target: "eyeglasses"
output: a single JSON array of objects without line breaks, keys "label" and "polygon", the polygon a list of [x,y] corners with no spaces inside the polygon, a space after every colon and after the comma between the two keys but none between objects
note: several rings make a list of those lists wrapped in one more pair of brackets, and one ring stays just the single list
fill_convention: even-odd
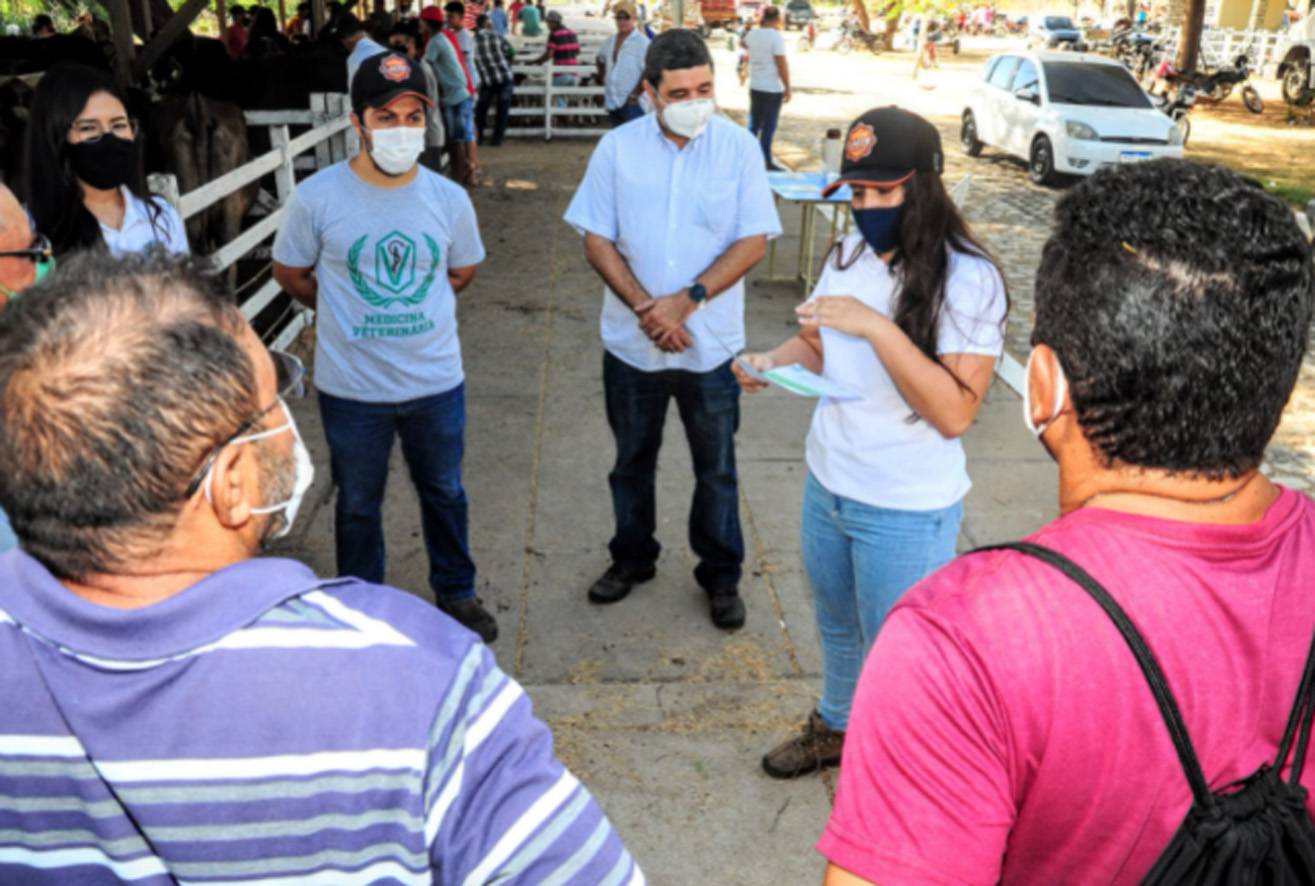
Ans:
[{"label": "eyeglasses", "polygon": [[115,120],[108,128],[96,121],[87,120],[81,121],[76,121],[71,128],[71,132],[77,136],[79,143],[94,143],[108,134],[126,140],[134,140],[138,133],[138,126],[136,120],[126,119]]},{"label": "eyeglasses", "polygon": [[53,256],[53,248],[48,238],[42,234],[34,232],[32,245],[25,249],[0,251],[0,258],[24,258],[29,259],[36,263],[49,262]]},{"label": "eyeglasses", "polygon": [[236,431],[211,451],[198,471],[193,477],[184,494],[183,499],[188,500],[197,492],[221,451],[246,433],[275,408],[286,398],[301,398],[305,396],[305,367],[295,355],[280,351],[270,350],[268,352],[274,363],[276,374],[276,384],[279,392],[274,402],[270,404],[238,427]]}]

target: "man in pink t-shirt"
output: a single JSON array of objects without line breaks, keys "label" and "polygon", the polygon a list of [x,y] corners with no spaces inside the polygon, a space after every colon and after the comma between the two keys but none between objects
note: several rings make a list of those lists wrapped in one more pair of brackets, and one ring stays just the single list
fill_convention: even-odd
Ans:
[{"label": "man in pink t-shirt", "polygon": [[[1219,790],[1274,760],[1315,627],[1315,503],[1272,483],[1257,469],[1300,369],[1313,299],[1310,249],[1286,206],[1231,172],[1175,160],[1100,172],[1062,198],[1036,280],[1036,321],[1026,379],[1025,416],[1059,466],[1061,518],[1030,538],[1069,557],[1092,574],[1130,615],[1166,674],[1211,789]],[[1051,567],[1013,551],[962,557],[914,587],[890,613],[866,663],[849,724],[835,806],[817,849],[829,859],[826,886],[1137,884],[1164,850],[1188,810],[1192,797],[1166,727],[1133,655],[1110,619],[1084,591]],[[1315,764],[1309,758],[1301,782],[1315,786]]]}]

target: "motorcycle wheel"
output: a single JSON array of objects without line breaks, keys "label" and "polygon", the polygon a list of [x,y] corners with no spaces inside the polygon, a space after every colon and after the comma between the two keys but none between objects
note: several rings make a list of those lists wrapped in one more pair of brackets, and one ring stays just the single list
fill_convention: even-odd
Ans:
[{"label": "motorcycle wheel", "polygon": [[836,43],[835,49],[836,53],[842,55],[847,55],[854,49],[852,39],[848,37],[845,37]]},{"label": "motorcycle wheel", "polygon": [[1284,76],[1282,83],[1282,94],[1285,102],[1290,105],[1296,105],[1301,101],[1305,93],[1309,71],[1308,63],[1299,62],[1292,65]]},{"label": "motorcycle wheel", "polygon": [[951,43],[952,54],[956,55],[960,54],[961,48],[960,40],[956,36]]},{"label": "motorcycle wheel", "polygon": [[1261,114],[1264,109],[1264,103],[1257,90],[1249,83],[1243,85],[1241,92],[1241,98],[1243,103],[1247,110],[1254,114]]},{"label": "motorcycle wheel", "polygon": [[1221,102],[1227,99],[1231,94],[1233,90],[1233,85],[1220,83],[1215,85],[1209,90],[1208,94],[1211,99],[1216,102]]},{"label": "motorcycle wheel", "polygon": [[885,49],[885,41],[883,36],[878,35],[872,37],[868,42],[867,47],[872,54],[879,55],[883,53]]}]

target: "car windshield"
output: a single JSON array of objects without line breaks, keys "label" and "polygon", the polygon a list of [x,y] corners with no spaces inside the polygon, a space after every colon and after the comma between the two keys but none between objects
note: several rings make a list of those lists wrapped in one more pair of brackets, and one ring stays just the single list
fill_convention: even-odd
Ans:
[{"label": "car windshield", "polygon": [[1045,28],[1052,30],[1075,30],[1075,27],[1070,18],[1063,16],[1047,16],[1044,20]]},{"label": "car windshield", "polygon": [[1111,64],[1059,62],[1043,63],[1050,103],[1135,108],[1150,108],[1151,104],[1146,94],[1123,66]]}]

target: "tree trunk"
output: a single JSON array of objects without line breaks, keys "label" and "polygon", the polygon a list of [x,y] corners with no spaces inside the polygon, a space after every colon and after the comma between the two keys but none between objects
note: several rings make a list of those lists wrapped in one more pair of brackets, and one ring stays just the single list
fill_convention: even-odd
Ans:
[{"label": "tree trunk", "polygon": [[1187,0],[1175,65],[1180,72],[1195,70],[1198,61],[1200,45],[1204,22],[1206,0]]},{"label": "tree trunk", "polygon": [[867,32],[872,30],[868,13],[863,0],[853,0],[850,4],[851,10],[854,14],[861,28]]},{"label": "tree trunk", "polygon": [[[144,42],[148,42],[151,36],[162,27],[174,14],[167,0],[134,0],[130,5],[132,16],[133,30]],[[149,9],[150,20],[146,21],[143,17],[143,9]]]}]

